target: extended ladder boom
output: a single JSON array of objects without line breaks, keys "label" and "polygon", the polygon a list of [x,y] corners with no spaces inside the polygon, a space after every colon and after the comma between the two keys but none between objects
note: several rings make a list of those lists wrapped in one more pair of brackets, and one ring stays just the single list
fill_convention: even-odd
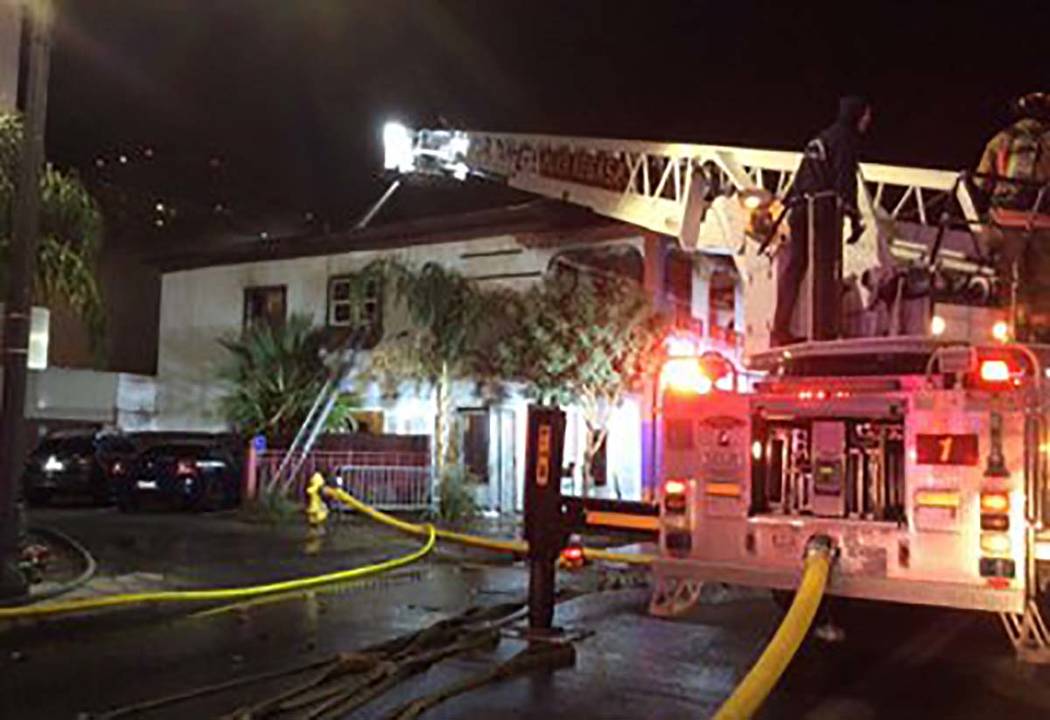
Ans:
[{"label": "extended ladder boom", "polygon": [[[727,254],[736,252],[740,239],[720,233],[705,235],[701,227],[712,194],[762,189],[781,197],[788,188],[801,158],[801,153],[714,145],[450,130],[413,130],[391,123],[385,130],[386,168],[398,171],[450,175],[464,180],[469,174],[499,181],[522,190],[588,207],[597,213],[661,233],[678,237],[686,247]],[[976,224],[978,212],[958,172],[879,164],[861,164],[860,196],[862,214],[884,221],[898,221],[934,230],[945,212]],[[929,239],[895,231],[886,239],[893,255],[904,260],[919,257],[927,250]],[[949,248],[944,255],[949,262],[963,259]]]}]

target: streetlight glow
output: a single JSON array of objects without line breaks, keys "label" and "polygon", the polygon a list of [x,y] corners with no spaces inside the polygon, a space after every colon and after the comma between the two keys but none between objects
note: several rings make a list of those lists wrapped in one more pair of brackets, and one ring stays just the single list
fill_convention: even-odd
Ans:
[{"label": "streetlight glow", "polygon": [[400,172],[408,172],[412,170],[414,158],[413,153],[413,135],[410,129],[400,122],[390,121],[383,126],[384,168],[388,170],[396,170]]}]

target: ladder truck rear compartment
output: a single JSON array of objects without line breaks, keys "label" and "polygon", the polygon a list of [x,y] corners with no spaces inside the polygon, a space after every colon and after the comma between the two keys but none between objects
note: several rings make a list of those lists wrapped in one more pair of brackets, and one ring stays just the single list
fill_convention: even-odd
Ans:
[{"label": "ladder truck rear compartment", "polygon": [[[657,584],[720,582],[788,590],[797,586],[799,559],[810,536],[832,537],[839,554],[828,589],[832,595],[1008,613],[1024,613],[1029,593],[1038,586],[1035,529],[1043,524],[1047,450],[1043,415],[1036,410],[1043,399],[1044,363],[1028,346],[962,346],[885,338],[853,343],[852,352],[829,353],[817,343],[766,357],[776,369],[749,392],[663,383],[661,397],[662,467],[660,557],[654,570]],[[872,375],[877,360],[911,372]]]}]

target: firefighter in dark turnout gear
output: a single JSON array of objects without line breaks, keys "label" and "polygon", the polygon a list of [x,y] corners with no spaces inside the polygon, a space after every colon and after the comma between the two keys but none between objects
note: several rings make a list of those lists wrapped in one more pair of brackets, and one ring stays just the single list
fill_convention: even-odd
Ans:
[{"label": "firefighter in dark turnout gear", "polygon": [[988,203],[988,221],[980,235],[984,250],[993,257],[999,274],[1008,287],[1010,305],[1015,308],[1013,329],[1016,339],[1043,342],[1050,341],[1050,95],[1034,91],[1014,100],[1011,106],[1014,122],[991,139],[984,150],[977,171],[977,187]]},{"label": "firefighter in dark turnout gear", "polygon": [[811,250],[809,243],[812,234],[814,324],[812,328],[813,339],[832,339],[838,337],[840,324],[843,214],[851,219],[851,231],[848,242],[855,242],[863,231],[857,201],[859,152],[862,138],[869,127],[872,115],[870,103],[859,97],[845,97],[840,100],[837,121],[808,143],[786,202],[789,212],[790,239],[779,259],[776,304],[771,341],[774,346],[798,342],[789,329],[801,284],[809,264]]}]

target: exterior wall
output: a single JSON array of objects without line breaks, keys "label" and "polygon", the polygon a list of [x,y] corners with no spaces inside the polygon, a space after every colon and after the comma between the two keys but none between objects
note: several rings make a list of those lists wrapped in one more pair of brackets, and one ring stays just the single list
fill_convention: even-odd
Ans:
[{"label": "exterior wall", "polygon": [[217,381],[217,370],[227,357],[219,339],[236,335],[242,329],[244,289],[248,287],[287,284],[287,311],[311,313],[317,323],[323,321],[327,283],[326,258],[301,259],[215,267],[165,275],[162,280],[158,351],[158,429],[175,430],[221,430],[227,425],[218,413],[217,402],[221,393]]},{"label": "exterior wall", "polygon": [[[49,368],[41,371],[30,370],[27,377],[26,399],[24,411],[27,422],[37,430],[30,435],[43,434],[47,429],[81,426],[109,426],[131,431],[152,429],[156,408],[156,387],[154,378],[138,375],[63,368]],[[0,387],[2,387],[2,373],[0,373]]]},{"label": "exterior wall", "polygon": [[156,410],[156,387],[152,377],[76,369],[50,368],[40,372],[30,372],[28,379],[26,417],[37,421],[54,420],[75,421],[117,426],[126,430],[150,429]]}]

